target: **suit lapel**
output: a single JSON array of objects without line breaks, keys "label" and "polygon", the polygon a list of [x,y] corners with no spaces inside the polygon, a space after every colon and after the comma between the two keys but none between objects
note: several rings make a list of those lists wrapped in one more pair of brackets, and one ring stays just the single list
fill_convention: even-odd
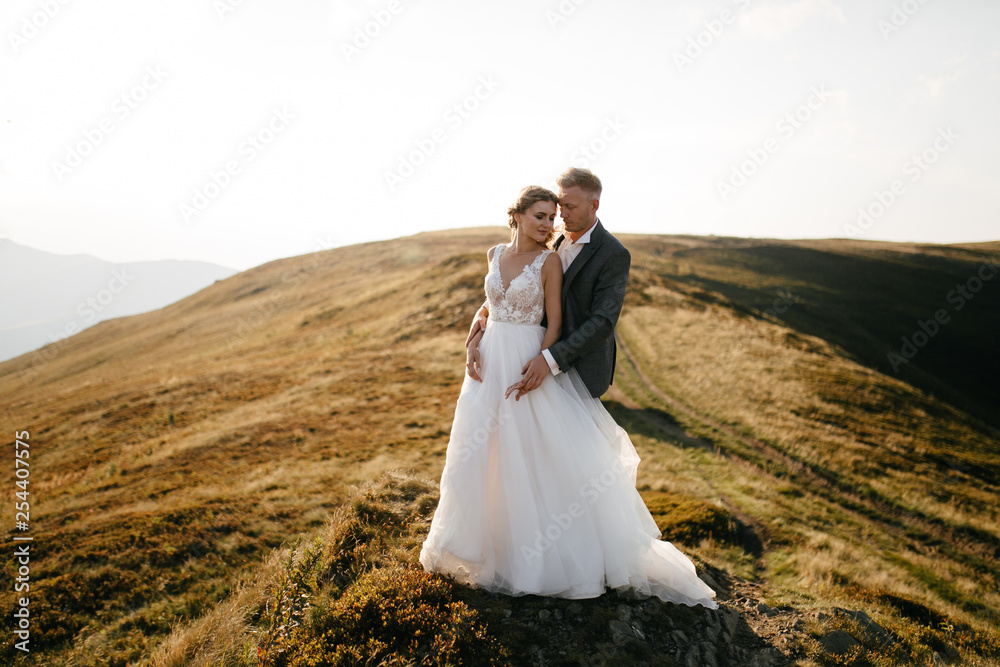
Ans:
[{"label": "suit lapel", "polygon": [[585,263],[595,254],[604,238],[604,229],[599,219],[596,223],[589,240],[581,250],[579,254],[572,262],[564,275],[563,284],[563,294],[567,293],[573,280],[582,268]]}]

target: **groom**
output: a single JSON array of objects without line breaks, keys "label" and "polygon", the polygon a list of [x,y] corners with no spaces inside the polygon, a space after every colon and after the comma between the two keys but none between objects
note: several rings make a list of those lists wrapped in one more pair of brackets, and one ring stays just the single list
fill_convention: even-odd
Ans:
[{"label": "groom", "polygon": [[[574,366],[593,397],[600,397],[612,383],[616,357],[614,330],[624,301],[630,266],[630,253],[616,238],[606,231],[597,216],[602,186],[597,176],[587,169],[570,168],[557,178],[560,215],[564,223],[564,233],[557,241],[555,246],[563,267],[564,275],[562,290],[562,334],[560,339],[528,362],[522,369],[523,384],[515,399],[538,387],[549,373],[556,375]],[[466,344],[484,327],[488,313],[482,308],[477,313]],[[474,368],[478,367],[478,360],[469,375],[479,380]]]}]

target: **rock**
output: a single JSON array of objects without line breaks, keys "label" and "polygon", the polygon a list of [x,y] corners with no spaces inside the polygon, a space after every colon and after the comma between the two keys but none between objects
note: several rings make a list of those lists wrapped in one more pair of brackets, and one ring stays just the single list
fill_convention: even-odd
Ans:
[{"label": "rock", "polygon": [[562,610],[558,609],[556,609],[553,613],[554,616],[556,620],[562,620],[563,618],[563,614]]},{"label": "rock", "polygon": [[609,627],[612,632],[616,632],[621,634],[630,635],[631,633],[631,629],[628,623],[619,619],[614,619],[609,622]]},{"label": "rock", "polygon": [[623,604],[619,604],[617,608],[618,618],[624,621],[627,621],[631,619],[632,612],[631,608],[627,605]]},{"label": "rock", "polygon": [[673,639],[675,644],[682,646],[687,645],[689,642],[688,638],[682,630],[676,630],[669,633]]},{"label": "rock", "polygon": [[612,635],[612,640],[616,646],[622,646],[627,640],[633,636],[633,633],[631,628],[626,622],[619,619],[611,620],[609,624]]},{"label": "rock", "polygon": [[578,602],[573,602],[568,605],[566,609],[568,613],[575,615],[581,615],[583,610],[582,604]]},{"label": "rock", "polygon": [[765,603],[761,602],[756,605],[757,611],[764,615],[769,616],[773,616],[778,614],[779,612]]},{"label": "rock", "polygon": [[685,663],[686,667],[701,667],[702,664],[700,660],[698,645],[692,645],[685,657]]},{"label": "rock", "polygon": [[837,629],[818,639],[826,652],[841,655],[847,652],[854,647],[860,644],[853,636],[842,630]]},{"label": "rock", "polygon": [[505,618],[510,618],[513,612],[509,609],[503,609],[503,614]]},{"label": "rock", "polygon": [[703,642],[700,646],[701,660],[701,665],[708,667],[717,667],[716,654],[715,647],[707,642]]},{"label": "rock", "polygon": [[894,638],[881,626],[877,623],[865,612],[858,610],[847,610],[839,608],[835,608],[835,612],[839,615],[846,616],[857,622],[864,632],[881,645],[891,644],[895,642]]},{"label": "rock", "polygon": [[734,609],[728,608],[723,608],[724,610],[721,614],[721,621],[726,630],[731,638],[735,637],[740,617],[738,612]]},{"label": "rock", "polygon": [[770,667],[779,664],[785,664],[787,661],[785,657],[781,652],[774,648],[770,647],[753,655],[752,659],[749,663],[750,667]]},{"label": "rock", "polygon": [[935,665],[948,665],[954,663],[960,659],[960,655],[952,646],[945,645],[943,652],[934,652],[932,660]]},{"label": "rock", "polygon": [[703,571],[699,576],[699,578],[717,593],[723,592],[722,586],[710,575],[706,572]]},{"label": "rock", "polygon": [[539,620],[547,620],[551,617],[551,612],[548,610],[542,609],[544,610],[540,610],[538,614]]}]

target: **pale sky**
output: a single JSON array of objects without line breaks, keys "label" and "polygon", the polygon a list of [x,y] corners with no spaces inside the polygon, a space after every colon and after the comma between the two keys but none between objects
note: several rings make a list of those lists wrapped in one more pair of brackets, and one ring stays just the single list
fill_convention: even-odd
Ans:
[{"label": "pale sky", "polygon": [[[999,239],[997,193],[1000,174],[1000,3],[992,0],[725,0],[706,2],[575,0],[484,2],[449,0],[176,0],[80,1],[6,0],[0,11],[0,237],[54,253],[88,253],[113,262],[194,258],[242,270],[281,257],[424,231],[505,223],[505,208],[525,184],[554,185],[555,178],[567,165],[588,166],[605,182],[600,217],[610,232],[789,238],[835,237],[948,243]],[[859,207],[873,214],[858,225]]]}]

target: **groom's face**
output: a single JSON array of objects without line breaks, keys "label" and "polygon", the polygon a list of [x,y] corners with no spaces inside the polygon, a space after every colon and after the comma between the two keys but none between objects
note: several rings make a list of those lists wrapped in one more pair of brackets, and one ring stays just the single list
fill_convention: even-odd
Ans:
[{"label": "groom's face", "polygon": [[578,186],[574,186],[567,189],[560,188],[558,192],[560,214],[567,232],[576,232],[585,230],[594,222],[599,203],[597,199],[590,193],[583,190]]}]

